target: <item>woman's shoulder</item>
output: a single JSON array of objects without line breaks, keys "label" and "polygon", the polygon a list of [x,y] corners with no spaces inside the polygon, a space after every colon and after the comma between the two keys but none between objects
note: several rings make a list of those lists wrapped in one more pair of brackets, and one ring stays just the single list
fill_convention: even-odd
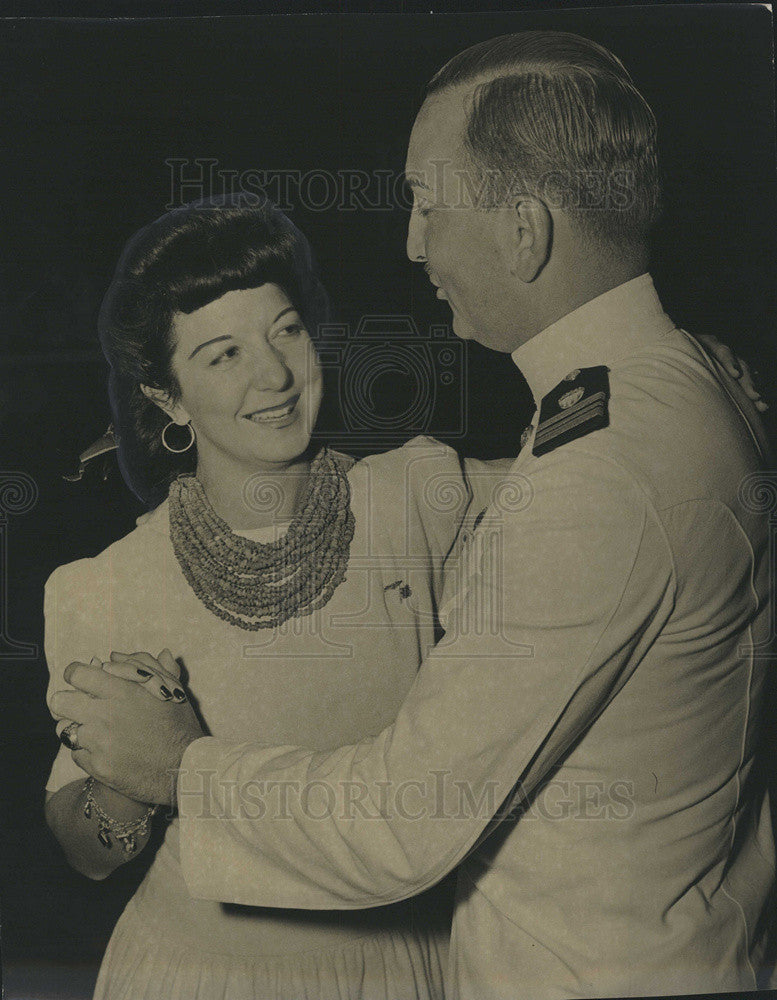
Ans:
[{"label": "woman's shoulder", "polygon": [[446,500],[446,506],[455,499],[461,503],[473,499],[480,503],[488,498],[509,473],[516,459],[512,457],[487,460],[461,456],[455,449],[429,436],[417,436],[400,447],[363,458],[355,464],[353,472],[371,481],[387,496],[405,495],[435,497]]},{"label": "woman's shoulder", "polygon": [[449,460],[458,459],[457,452],[450,446],[428,435],[417,435],[398,447],[366,456],[358,461],[357,464],[382,462],[406,461],[410,457],[424,455],[437,457],[444,456]]},{"label": "woman's shoulder", "polygon": [[410,539],[416,548],[421,544],[420,537],[433,540],[433,548],[447,551],[461,523],[471,498],[459,457],[454,449],[430,437],[417,436],[398,448],[363,458],[355,464],[351,471],[352,494],[351,503],[358,522],[360,518],[372,526],[378,534]]},{"label": "woman's shoulder", "polygon": [[125,572],[132,572],[139,563],[148,568],[150,562],[158,558],[165,548],[163,541],[169,538],[167,500],[160,506],[138,518],[134,529],[112,543],[96,555],[75,560],[57,567],[48,578],[45,588],[76,588],[101,578],[106,581]]},{"label": "woman's shoulder", "polygon": [[363,458],[353,466],[354,481],[359,492],[363,493],[372,509],[380,511],[388,521],[418,517],[426,524],[439,527],[448,521],[452,523],[464,523],[466,517],[474,518],[494,502],[498,502],[509,485],[510,473],[516,458],[502,458],[486,460],[460,456],[453,448],[429,436],[417,436],[398,448]]},{"label": "woman's shoulder", "polygon": [[353,471],[356,475],[366,476],[387,490],[415,491],[419,486],[429,482],[433,477],[444,477],[449,483],[463,484],[464,478],[461,460],[453,448],[429,436],[419,435],[397,448],[364,457],[355,464]]}]

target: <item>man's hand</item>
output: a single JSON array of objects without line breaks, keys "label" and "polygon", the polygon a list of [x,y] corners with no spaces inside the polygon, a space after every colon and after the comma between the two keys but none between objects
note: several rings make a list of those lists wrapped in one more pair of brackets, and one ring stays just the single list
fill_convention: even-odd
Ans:
[{"label": "man's hand", "polygon": [[[73,761],[103,783],[139,801],[163,804],[174,804],[177,772],[186,747],[204,733],[188,699],[182,700],[172,695],[171,683],[180,690],[175,662],[165,650],[157,660],[146,653],[134,654],[120,663],[124,671],[150,670],[154,677],[145,679],[153,689],[149,692],[146,684],[107,672],[101,666],[75,662],[68,665],[64,673],[65,679],[75,690],[58,692],[52,697],[51,710],[54,717],[79,722],[77,733],[79,749],[72,751]],[[171,692],[170,699],[157,692],[156,688]]]}]

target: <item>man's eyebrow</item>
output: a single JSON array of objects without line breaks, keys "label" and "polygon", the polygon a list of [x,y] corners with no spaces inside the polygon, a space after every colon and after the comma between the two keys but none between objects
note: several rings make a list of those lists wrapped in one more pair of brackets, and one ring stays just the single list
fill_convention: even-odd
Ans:
[{"label": "man's eyebrow", "polygon": [[[218,342],[232,339],[230,335],[221,335],[199,344],[191,353],[188,360],[191,360],[200,350],[209,345]],[[269,326],[271,327],[282,317],[289,312],[297,312],[296,308],[293,306],[288,306],[281,310]]]}]

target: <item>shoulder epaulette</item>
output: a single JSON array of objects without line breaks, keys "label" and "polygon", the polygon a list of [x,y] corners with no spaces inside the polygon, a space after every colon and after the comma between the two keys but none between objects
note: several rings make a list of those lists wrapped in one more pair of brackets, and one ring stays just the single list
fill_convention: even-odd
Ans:
[{"label": "shoulder epaulette", "polygon": [[561,445],[608,425],[609,378],[606,365],[573,370],[552,390],[542,400],[532,451],[535,456],[543,455]]}]

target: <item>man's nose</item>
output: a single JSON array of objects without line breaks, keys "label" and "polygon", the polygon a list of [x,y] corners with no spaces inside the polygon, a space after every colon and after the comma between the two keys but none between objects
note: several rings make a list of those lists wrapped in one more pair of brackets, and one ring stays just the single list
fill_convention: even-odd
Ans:
[{"label": "man's nose", "polygon": [[424,223],[417,211],[413,210],[410,214],[406,247],[407,257],[414,262],[426,261],[424,235]]}]

